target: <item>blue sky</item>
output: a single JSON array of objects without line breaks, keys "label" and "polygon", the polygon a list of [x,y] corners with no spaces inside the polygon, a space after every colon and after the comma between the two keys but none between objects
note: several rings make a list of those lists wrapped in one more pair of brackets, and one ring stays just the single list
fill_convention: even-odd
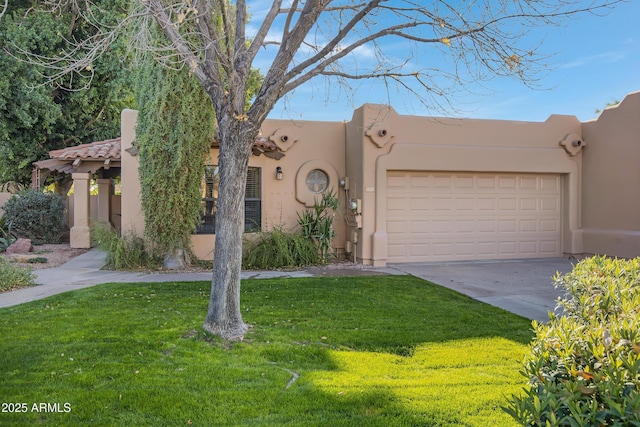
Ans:
[{"label": "blue sky", "polygon": [[[468,87],[476,94],[455,98],[450,116],[478,118],[534,121],[544,121],[552,114],[576,115],[583,122],[597,117],[595,110],[604,108],[607,103],[622,99],[627,93],[640,91],[640,0],[631,0],[619,5],[602,18],[586,14],[576,16],[562,26],[537,29],[535,34],[545,38],[543,49],[554,54],[548,62],[551,72],[539,83],[540,89],[532,89],[513,79],[498,78],[476,87]],[[354,109],[365,103],[387,103],[388,99],[384,89],[378,84],[358,81],[352,94],[337,86],[335,82],[329,84],[322,78],[317,78],[301,87],[285,101],[279,102],[268,117],[276,119],[292,119],[338,121],[349,120]],[[401,114],[426,115],[431,114],[404,93],[391,92],[391,105]],[[254,1],[253,17],[260,17],[259,5],[270,5],[270,0]],[[366,56],[368,52],[364,49],[360,54]],[[414,59],[420,67],[420,59]]]}]

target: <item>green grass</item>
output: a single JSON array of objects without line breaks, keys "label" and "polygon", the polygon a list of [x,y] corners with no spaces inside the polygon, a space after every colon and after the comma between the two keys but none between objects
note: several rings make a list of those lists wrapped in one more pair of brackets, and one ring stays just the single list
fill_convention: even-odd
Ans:
[{"label": "green grass", "polygon": [[[243,281],[242,308],[245,321],[253,325],[243,342],[231,344],[205,336],[200,330],[208,303],[210,283],[109,284],[64,294],[0,311],[0,401],[4,403],[27,403],[28,413],[0,413],[0,425],[231,426],[240,425],[283,426],[510,426],[516,425],[500,408],[511,394],[519,392],[523,384],[518,371],[532,334],[529,321],[410,276],[357,277],[256,280]],[[34,403],[58,403],[61,412],[50,413],[32,411]]]}]

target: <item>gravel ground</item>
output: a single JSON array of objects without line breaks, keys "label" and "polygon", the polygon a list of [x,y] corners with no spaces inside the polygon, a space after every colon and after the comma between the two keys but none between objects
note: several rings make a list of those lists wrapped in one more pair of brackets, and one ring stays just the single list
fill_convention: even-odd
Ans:
[{"label": "gravel ground", "polygon": [[[46,259],[46,262],[29,263],[25,262],[15,262],[16,265],[30,268],[33,270],[44,269],[57,267],[74,258],[88,251],[88,249],[77,249],[71,248],[69,244],[47,244],[41,245],[33,246],[33,250],[29,255],[35,256]],[[1,256],[11,260],[12,256],[3,251],[0,255]]]}]

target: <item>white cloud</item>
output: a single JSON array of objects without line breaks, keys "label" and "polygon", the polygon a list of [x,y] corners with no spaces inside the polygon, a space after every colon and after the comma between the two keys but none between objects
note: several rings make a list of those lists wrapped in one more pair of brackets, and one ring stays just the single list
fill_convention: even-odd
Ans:
[{"label": "white cloud", "polygon": [[566,69],[585,66],[595,63],[599,63],[600,64],[604,62],[608,63],[612,63],[624,60],[627,56],[626,52],[622,51],[609,51],[598,54],[586,56],[581,57],[569,62],[561,65],[557,68],[562,69]]}]

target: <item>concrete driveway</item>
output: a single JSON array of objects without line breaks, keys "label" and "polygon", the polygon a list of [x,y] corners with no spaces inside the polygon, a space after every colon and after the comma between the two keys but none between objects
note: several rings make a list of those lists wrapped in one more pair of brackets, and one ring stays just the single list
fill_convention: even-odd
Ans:
[{"label": "concrete driveway", "polygon": [[555,289],[552,278],[558,271],[562,274],[569,272],[577,261],[561,258],[539,259],[492,261],[407,263],[389,264],[390,267],[454,290],[469,296],[474,299],[496,306],[533,320],[548,321],[548,311],[555,311],[556,301],[564,293],[559,289]]}]

